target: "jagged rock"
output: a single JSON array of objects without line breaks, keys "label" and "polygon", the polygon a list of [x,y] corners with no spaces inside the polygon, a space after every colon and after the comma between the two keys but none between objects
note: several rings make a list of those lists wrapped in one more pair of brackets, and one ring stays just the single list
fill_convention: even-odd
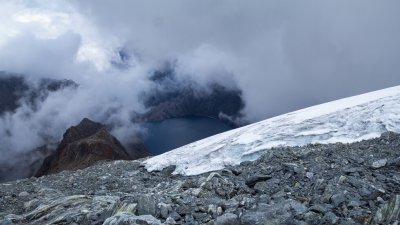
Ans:
[{"label": "jagged rock", "polygon": [[160,213],[161,217],[165,219],[168,218],[169,212],[170,211],[172,210],[171,206],[167,204],[163,203],[159,203],[158,206],[159,210],[160,208]]},{"label": "jagged rock", "polygon": [[250,187],[254,187],[255,184],[259,182],[265,181],[272,178],[271,176],[267,175],[253,175],[249,177],[248,177],[245,182],[246,185]]},{"label": "jagged rock", "polygon": [[157,204],[156,199],[154,196],[146,194],[147,195],[143,195],[139,196],[137,206],[137,211],[139,215],[149,215],[157,216]]},{"label": "jagged rock", "polygon": [[165,222],[166,225],[175,225],[176,223],[176,222],[172,217],[168,217]]},{"label": "jagged rock", "polygon": [[103,225],[161,225],[161,222],[152,216],[148,215],[135,216],[135,215],[128,213],[120,213],[106,219]]},{"label": "jagged rock", "polygon": [[332,207],[331,205],[325,204],[317,204],[312,206],[308,209],[308,210],[318,213],[324,213],[331,209]]},{"label": "jagged rock", "polygon": [[[259,193],[271,193],[275,192],[280,194],[282,194],[283,197],[284,195],[283,191],[282,193],[279,192],[280,189],[279,184],[281,181],[282,180],[275,178],[273,178],[266,181],[258,182],[254,185],[253,189]],[[274,194],[274,197],[278,197],[278,194]]]},{"label": "jagged rock", "polygon": [[31,224],[49,224],[72,223],[84,224],[88,222],[95,223],[99,221],[103,221],[107,218],[110,217],[117,206],[119,202],[119,198],[110,196],[100,196],[92,197],[84,195],[74,195],[70,196],[64,196],[53,198],[49,198],[44,201],[36,208],[30,212],[27,213],[20,216],[12,216],[11,221],[18,224],[28,222]]},{"label": "jagged rock", "polygon": [[292,200],[287,200],[276,204],[267,204],[259,205],[256,212],[246,212],[241,218],[241,223],[246,225],[249,224],[257,225],[260,224],[285,224],[291,218],[296,214],[300,214],[306,212],[306,208],[302,206],[302,204],[296,201]]},{"label": "jagged rock", "polygon": [[338,178],[338,183],[342,184],[342,182],[343,184],[345,180],[346,182],[347,177],[342,175]]},{"label": "jagged rock", "polygon": [[198,194],[201,196],[207,196],[207,192],[211,192],[223,197],[227,198],[231,198],[234,191],[234,184],[221,176],[220,174],[216,173],[211,173],[207,178],[205,182],[201,184],[202,191]]},{"label": "jagged rock", "polygon": [[178,221],[181,220],[181,217],[177,212],[173,212],[169,214],[168,218],[170,218],[174,220],[174,221]]},{"label": "jagged rock", "polygon": [[137,204],[135,203],[125,202],[121,202],[119,206],[113,211],[116,213],[129,213],[133,214],[136,213],[137,208]]},{"label": "jagged rock", "polygon": [[306,175],[307,178],[310,179],[312,178],[314,174],[311,172],[307,172]]},{"label": "jagged rock", "polygon": [[400,167],[400,157],[399,157],[395,159],[391,162],[391,165],[395,166]]},{"label": "jagged rock", "polygon": [[232,213],[227,213],[222,215],[218,217],[214,223],[214,225],[240,225],[240,220],[239,222],[238,216]]},{"label": "jagged rock", "polygon": [[64,170],[73,170],[85,168],[92,165],[96,162],[102,160],[132,159],[130,157],[118,140],[114,137],[104,128],[102,124],[97,123],[85,118],[79,124],[68,129],[63,136],[63,139],[57,148],[56,152],[46,158],[36,175],[39,176],[57,173]]},{"label": "jagged rock", "polygon": [[241,216],[240,220],[242,225],[259,225],[266,224],[267,216],[267,215],[262,212],[245,212],[245,214]]},{"label": "jagged rock", "polygon": [[381,160],[374,161],[372,164],[372,168],[376,169],[386,166],[387,163],[387,159],[379,159]]},{"label": "jagged rock", "polygon": [[333,204],[334,205],[337,207],[341,204],[346,201],[346,196],[344,194],[340,193],[332,195],[331,200],[331,201]]},{"label": "jagged rock", "polygon": [[22,192],[18,194],[20,195],[17,196],[21,197],[25,197],[29,195],[29,193],[25,191]]},{"label": "jagged rock", "polygon": [[176,166],[172,165],[170,166],[169,166],[165,168],[161,171],[165,176],[168,176],[172,174],[176,168]]},{"label": "jagged rock", "polygon": [[335,215],[335,214],[331,212],[327,212],[327,214],[326,212],[323,218],[322,217],[323,224],[337,224],[339,220],[339,217]]},{"label": "jagged rock", "polygon": [[378,209],[374,218],[373,221],[374,224],[398,224],[400,221],[400,195],[396,195],[392,197],[388,203],[383,205],[382,207]]}]

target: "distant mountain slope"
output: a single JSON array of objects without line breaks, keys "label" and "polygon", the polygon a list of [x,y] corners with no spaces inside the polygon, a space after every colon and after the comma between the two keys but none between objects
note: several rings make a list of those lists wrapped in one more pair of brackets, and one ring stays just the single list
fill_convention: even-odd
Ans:
[{"label": "distant mountain slope", "polygon": [[189,79],[185,80],[181,80],[177,78],[173,69],[171,68],[154,72],[150,78],[152,82],[153,86],[142,93],[141,98],[143,104],[148,111],[138,115],[134,118],[135,122],[161,121],[167,119],[188,116],[196,116],[209,117],[221,120],[235,127],[240,126],[241,111],[244,107],[244,103],[241,90],[235,87],[228,88],[216,83],[211,83],[204,87]]},{"label": "distant mountain slope", "polygon": [[37,101],[42,101],[48,96],[50,92],[55,92],[60,90],[64,88],[76,88],[78,85],[74,81],[68,80],[58,80],[46,78],[40,79],[35,83],[29,81],[21,75],[0,71],[0,115],[4,114],[2,113],[13,111],[17,109],[23,101],[28,104],[35,109]]},{"label": "distant mountain slope", "polygon": [[300,146],[312,143],[332,143],[339,142],[348,143],[370,138],[377,137],[384,132],[389,131],[400,132],[400,85],[378,91],[334,101],[300,110],[272,118],[240,128],[213,136],[193,143],[152,158],[144,162],[147,170],[159,170],[171,165],[176,165],[175,174],[193,175],[222,168],[226,165],[234,165],[244,161],[255,160],[267,149],[279,146]]}]

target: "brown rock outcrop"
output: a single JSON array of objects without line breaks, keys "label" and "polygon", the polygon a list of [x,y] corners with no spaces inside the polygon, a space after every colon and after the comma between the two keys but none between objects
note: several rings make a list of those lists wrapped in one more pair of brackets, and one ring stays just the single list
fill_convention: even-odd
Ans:
[{"label": "brown rock outcrop", "polygon": [[101,160],[124,160],[133,159],[126,151],[119,141],[107,131],[103,125],[99,123],[97,123],[85,118],[77,126],[73,126],[66,131],[61,142],[54,153],[45,159],[40,169],[36,174],[36,176],[41,176],[60,172],[64,170],[75,170],[88,167]]}]

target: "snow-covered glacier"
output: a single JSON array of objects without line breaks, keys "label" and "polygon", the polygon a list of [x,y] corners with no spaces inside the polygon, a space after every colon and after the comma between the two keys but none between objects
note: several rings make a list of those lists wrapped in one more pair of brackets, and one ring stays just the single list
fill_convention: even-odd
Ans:
[{"label": "snow-covered glacier", "polygon": [[177,165],[173,174],[194,175],[223,168],[227,165],[235,165],[245,161],[257,159],[263,152],[273,147],[286,146],[300,146],[312,143],[333,143],[337,142],[348,143],[377,137],[384,132],[389,131],[400,132],[400,86],[393,87],[322,104],[285,114],[258,122],[250,125],[212,136],[151,158],[144,162],[145,166],[149,171],[162,169],[171,165]]}]

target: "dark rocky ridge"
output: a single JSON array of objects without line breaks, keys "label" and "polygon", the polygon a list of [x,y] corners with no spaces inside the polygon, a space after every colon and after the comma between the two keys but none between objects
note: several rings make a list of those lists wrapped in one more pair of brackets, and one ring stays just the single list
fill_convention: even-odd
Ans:
[{"label": "dark rocky ridge", "polygon": [[61,90],[65,88],[76,88],[78,85],[74,82],[70,80],[58,80],[45,78],[41,79],[36,83],[29,82],[28,80],[21,75],[3,72],[4,71],[0,71],[0,116],[6,112],[11,112],[17,109],[20,105],[23,102],[29,105],[34,111],[37,107],[37,103],[42,101],[48,97],[49,93],[54,92]]},{"label": "dark rocky ridge", "polygon": [[173,167],[156,172],[147,172],[142,166],[140,161],[124,161],[102,162],[83,170],[73,171],[64,171],[58,174],[0,184],[0,224],[165,224],[210,224],[221,225],[298,224],[397,224],[400,220],[400,134],[386,133],[379,138],[348,144],[310,145],[302,147],[268,149],[263,156],[254,162],[247,162],[218,171],[195,176],[172,175]]},{"label": "dark rocky ridge", "polygon": [[4,113],[4,112],[11,111],[15,110],[18,106],[18,100],[22,97],[22,93],[28,89],[28,87],[25,83],[22,77],[2,76],[1,77],[1,72],[0,75],[0,115]]},{"label": "dark rocky ridge", "polygon": [[173,118],[188,116],[196,116],[209,117],[221,120],[235,127],[241,125],[240,120],[242,116],[240,113],[244,106],[244,102],[241,97],[242,93],[238,88],[228,88],[216,83],[209,83],[207,87],[203,87],[190,80],[178,80],[172,67],[166,69],[154,72],[150,79],[154,84],[153,88],[143,93],[141,98],[145,107],[149,109],[145,114],[139,114],[134,116],[134,121],[140,122],[153,121],[158,121]]},{"label": "dark rocky ridge", "polygon": [[105,160],[137,159],[138,158],[148,156],[146,149],[138,149],[136,154],[137,158],[131,157],[118,140],[110,134],[108,132],[102,124],[94,122],[86,118],[85,117],[77,126],[73,126],[66,131],[63,136],[63,139],[54,153],[45,159],[41,167],[36,174],[36,176],[41,176],[59,172],[65,170],[71,170],[82,169],[92,165],[98,161]]}]

